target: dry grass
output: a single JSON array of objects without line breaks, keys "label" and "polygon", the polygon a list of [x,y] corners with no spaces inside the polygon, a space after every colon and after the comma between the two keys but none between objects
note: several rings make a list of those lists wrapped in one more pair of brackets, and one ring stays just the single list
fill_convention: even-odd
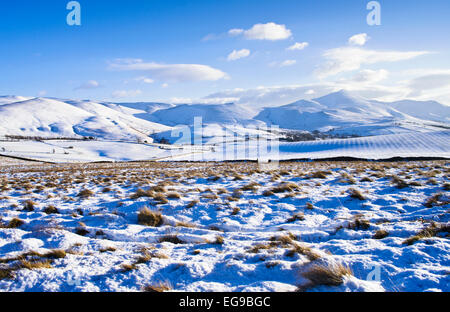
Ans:
[{"label": "dry grass", "polygon": [[317,264],[312,266],[309,270],[303,273],[302,272],[302,276],[308,280],[308,283],[299,287],[297,291],[302,291],[319,286],[338,286],[342,284],[345,276],[349,276],[353,275],[351,269],[341,264],[327,265],[321,265]]},{"label": "dry grass", "polygon": [[157,227],[161,226],[163,223],[163,217],[161,213],[156,211],[153,211],[146,207],[142,209],[141,209],[138,214],[138,223],[142,225],[148,226]]},{"label": "dry grass", "polygon": [[296,213],[286,221],[288,223],[292,223],[296,221],[304,221],[306,219],[304,213],[300,212]]},{"label": "dry grass", "polygon": [[152,285],[145,286],[143,289],[144,292],[148,292],[159,293],[166,292],[172,290],[173,288],[169,282],[159,282],[159,283]]},{"label": "dry grass", "polygon": [[439,235],[441,233],[447,233],[447,236],[450,232],[450,225],[432,223],[431,225],[425,228],[415,235],[405,240],[403,243],[404,244],[409,246],[422,239],[427,238],[435,237]]},{"label": "dry grass", "polygon": [[389,232],[388,232],[385,230],[379,230],[374,234],[373,238],[376,239],[383,239],[389,236]]},{"label": "dry grass", "polygon": [[50,205],[46,207],[43,211],[44,213],[49,214],[57,214],[59,213],[58,209],[54,206],[52,205]]},{"label": "dry grass", "polygon": [[362,193],[360,190],[354,189],[350,189],[349,191],[351,199],[352,198],[357,199],[362,201],[366,200],[366,198]]},{"label": "dry grass", "polygon": [[347,227],[348,229],[357,230],[368,230],[370,227],[370,222],[367,220],[359,218],[361,217],[356,217],[354,221],[349,223]]},{"label": "dry grass", "polygon": [[85,189],[81,190],[78,194],[77,197],[79,197],[83,199],[87,199],[94,195],[94,191],[93,193],[92,191],[87,189]]},{"label": "dry grass", "polygon": [[159,238],[159,243],[170,242],[168,243],[177,244],[183,244],[187,243],[185,242],[178,237],[179,236],[172,234],[168,234],[170,235],[165,235]]}]

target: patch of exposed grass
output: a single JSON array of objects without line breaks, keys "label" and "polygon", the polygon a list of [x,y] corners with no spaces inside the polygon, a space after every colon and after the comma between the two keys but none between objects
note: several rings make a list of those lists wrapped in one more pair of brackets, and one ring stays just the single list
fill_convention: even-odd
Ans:
[{"label": "patch of exposed grass", "polygon": [[350,189],[349,191],[351,199],[352,198],[354,198],[362,201],[366,200],[366,198],[362,193],[360,190],[354,189]]},{"label": "patch of exposed grass", "polygon": [[299,212],[297,213],[296,213],[291,217],[287,220],[287,223],[292,223],[296,221],[304,221],[306,219],[304,213],[300,212]]},{"label": "patch of exposed grass", "polygon": [[166,292],[172,290],[173,288],[169,282],[159,282],[159,283],[152,285],[145,286],[143,289],[144,292],[148,292],[159,293]]},{"label": "patch of exposed grass", "polygon": [[389,236],[389,232],[388,232],[385,230],[379,230],[374,234],[373,238],[376,239],[383,239]]},{"label": "patch of exposed grass", "polygon": [[441,233],[450,233],[450,225],[432,223],[431,225],[421,230],[420,232],[413,236],[405,240],[403,243],[404,244],[409,246],[422,239],[427,238],[435,237],[439,235]]},{"label": "patch of exposed grass", "polygon": [[172,234],[168,234],[170,235],[165,235],[159,238],[159,243],[170,242],[168,243],[177,244],[183,244],[187,243],[185,242],[178,237],[179,236]]},{"label": "patch of exposed grass", "polygon": [[44,210],[43,209],[44,213],[49,214],[57,214],[59,213],[58,209],[54,206],[52,205],[47,206]]},{"label": "patch of exposed grass", "polygon": [[301,275],[309,281],[306,285],[299,286],[298,291],[302,291],[319,286],[338,286],[342,284],[345,276],[349,276],[353,275],[351,269],[341,264],[327,265],[321,264],[323,265],[315,264],[307,271]]},{"label": "patch of exposed grass", "polygon": [[146,207],[142,209],[141,209],[138,214],[138,223],[142,225],[148,226],[157,227],[161,226],[163,223],[163,217],[161,213],[157,211],[153,211]]},{"label": "patch of exposed grass", "polygon": [[77,197],[79,197],[83,199],[87,199],[94,195],[94,191],[93,193],[92,191],[87,189],[85,189],[81,190],[78,194]]}]

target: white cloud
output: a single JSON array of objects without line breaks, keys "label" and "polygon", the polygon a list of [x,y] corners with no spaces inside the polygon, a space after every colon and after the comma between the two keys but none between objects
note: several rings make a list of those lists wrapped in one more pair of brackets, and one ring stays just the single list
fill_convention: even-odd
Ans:
[{"label": "white cloud", "polygon": [[286,60],[284,61],[277,62],[279,61],[277,61],[269,63],[269,66],[272,67],[286,67],[295,65],[298,62],[295,60]]},{"label": "white cloud", "polygon": [[231,36],[237,36],[243,33],[245,31],[242,29],[232,29],[228,31],[228,34]]},{"label": "white cloud", "polygon": [[41,91],[39,91],[38,94],[39,97],[43,97],[43,96],[47,95],[47,91],[43,90]]},{"label": "white cloud", "polygon": [[389,75],[389,71],[382,69],[378,70],[374,70],[366,69],[367,70],[362,70],[360,71],[350,79],[350,81],[358,83],[372,83],[379,82],[386,79]]},{"label": "white cloud", "polygon": [[228,55],[227,60],[230,61],[234,61],[243,58],[248,57],[250,54],[250,50],[246,49],[241,49],[243,50],[235,50]]},{"label": "white cloud", "polygon": [[272,41],[288,39],[292,36],[291,30],[287,29],[285,25],[280,25],[272,22],[264,24],[256,24],[251,28],[247,30],[239,29],[231,29],[228,33],[232,36],[237,36],[243,34],[246,39],[251,40],[268,40]]},{"label": "white cloud", "polygon": [[163,84],[162,85],[163,88],[168,88],[169,86],[169,84],[165,83]]},{"label": "white cloud", "polygon": [[287,50],[293,51],[298,50],[302,50],[309,46],[309,44],[310,43],[306,42],[298,43],[298,42],[293,45],[287,48]]},{"label": "white cloud", "polygon": [[370,38],[366,33],[362,33],[353,36],[350,38],[349,38],[348,42],[350,45],[363,46],[365,45]]},{"label": "white cloud", "polygon": [[136,81],[148,84],[150,84],[154,83],[154,80],[146,77],[144,76],[139,77],[135,78]]},{"label": "white cloud", "polygon": [[391,51],[380,51],[370,50],[354,47],[342,47],[329,50],[324,53],[324,56],[327,62],[316,70],[316,74],[319,78],[323,78],[341,73],[360,69],[362,65],[368,65],[385,62],[394,62],[412,59],[430,53],[427,51],[413,51],[409,52]]},{"label": "white cloud", "polygon": [[298,62],[295,60],[286,60],[282,62],[281,62],[279,66],[282,67],[286,67],[295,65]]},{"label": "white cloud", "polygon": [[139,59],[132,60],[128,60],[125,62],[122,60],[117,60],[109,65],[110,70],[123,71],[139,71],[144,72],[153,79],[169,82],[182,82],[205,81],[216,81],[222,79],[227,79],[228,75],[222,71],[206,65],[192,64],[170,64],[146,63]]},{"label": "white cloud", "polygon": [[138,96],[142,94],[142,91],[140,90],[117,90],[112,93],[112,96],[115,98],[125,98],[134,97]]},{"label": "white cloud", "polygon": [[84,90],[95,89],[100,87],[100,85],[97,81],[93,80],[92,80],[85,82],[81,84],[81,85],[74,89],[77,90]]}]

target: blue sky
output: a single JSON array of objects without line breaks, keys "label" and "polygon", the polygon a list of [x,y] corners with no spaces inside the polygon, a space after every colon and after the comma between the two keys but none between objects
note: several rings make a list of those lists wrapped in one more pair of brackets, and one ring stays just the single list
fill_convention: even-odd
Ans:
[{"label": "blue sky", "polygon": [[[402,98],[435,99],[450,105],[450,40],[448,40],[450,4],[448,0],[381,1],[382,26],[369,26],[366,21],[368,0],[327,1],[276,0],[190,0],[130,0],[124,1],[80,0],[82,26],[68,26],[66,22],[68,0],[17,0],[0,2],[0,35],[1,39],[0,60],[0,94],[119,101],[222,102],[231,101],[261,105],[284,104],[292,100],[317,96],[339,89],[347,89],[367,97],[388,100]],[[298,49],[288,49],[297,43]]]}]

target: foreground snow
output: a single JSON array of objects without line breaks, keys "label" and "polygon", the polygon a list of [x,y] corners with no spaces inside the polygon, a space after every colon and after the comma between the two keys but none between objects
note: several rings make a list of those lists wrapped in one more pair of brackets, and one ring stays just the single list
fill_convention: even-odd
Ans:
[{"label": "foreground snow", "polygon": [[[282,163],[279,168],[260,168],[250,163],[138,163],[55,165],[11,163],[0,167],[0,275],[0,289],[4,291],[139,291],[148,286],[162,283],[177,291],[293,291],[298,288],[310,291],[450,291],[450,244],[448,240],[449,206],[448,178],[450,166],[446,161],[433,162],[387,163]],[[313,284],[305,277],[317,265],[332,267],[339,264],[352,270],[352,275],[344,275],[336,286]],[[155,227],[138,224],[138,213],[144,206],[162,213],[163,221]],[[404,242],[425,228],[442,227],[448,229],[416,240],[409,245]],[[32,264],[48,261],[45,268],[25,268],[24,260]],[[20,218],[25,224],[10,227],[13,218]],[[375,238],[376,231],[385,230],[388,236]],[[65,250],[53,257],[45,256],[53,250]],[[154,191],[134,196],[139,188]],[[426,201],[438,192],[442,194],[425,206]],[[48,209],[51,204],[57,211]]]}]

